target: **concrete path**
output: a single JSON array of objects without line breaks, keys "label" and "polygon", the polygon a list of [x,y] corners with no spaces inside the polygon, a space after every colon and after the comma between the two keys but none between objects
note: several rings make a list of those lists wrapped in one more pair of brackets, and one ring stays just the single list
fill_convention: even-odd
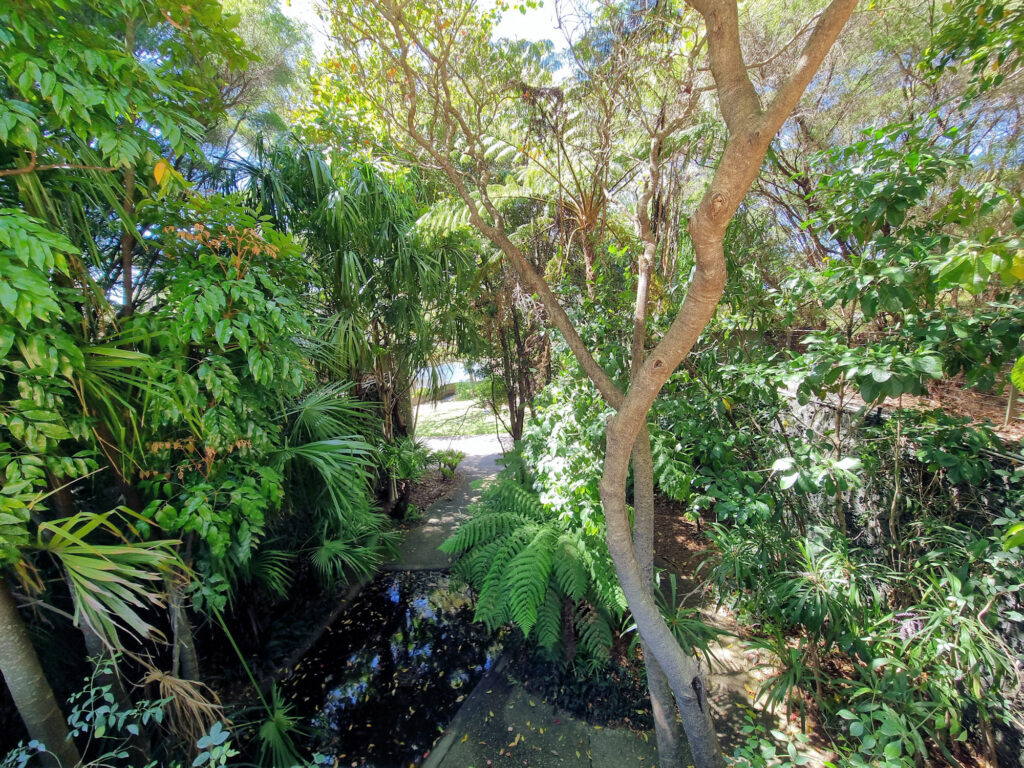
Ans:
[{"label": "concrete path", "polygon": [[[475,687],[425,761],[422,768],[614,768],[655,768],[657,761],[653,735],[592,726],[561,711],[508,679],[501,661]],[[407,532],[395,560],[383,566],[387,570],[448,570],[451,560],[437,548],[469,516],[468,509],[501,470],[502,447],[496,436],[425,438],[424,443],[432,450],[455,449],[466,454],[458,469],[462,480],[450,498],[438,501],[427,510],[423,520]]]},{"label": "concrete path", "polygon": [[[653,735],[638,733],[624,729],[610,729],[593,726],[564,713],[507,679],[500,664],[485,676],[466,700],[441,739],[429,755],[422,768],[580,768],[655,768],[658,759]],[[691,762],[687,753],[682,763],[687,766]]]},{"label": "concrete path", "polygon": [[456,470],[463,479],[450,498],[437,501],[424,514],[424,519],[408,531],[399,548],[398,557],[383,566],[384,570],[447,570],[450,565],[450,558],[437,547],[451,536],[460,524],[469,517],[468,506],[477,500],[488,483],[493,480],[501,468],[498,462],[504,453],[496,435],[481,436],[429,438],[422,440],[430,450],[458,450],[466,455]]}]

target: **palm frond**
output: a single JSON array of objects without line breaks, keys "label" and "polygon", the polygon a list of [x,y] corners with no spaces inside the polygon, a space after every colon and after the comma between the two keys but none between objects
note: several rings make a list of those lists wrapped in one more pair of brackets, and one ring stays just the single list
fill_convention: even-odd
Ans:
[{"label": "palm frond", "polygon": [[[76,623],[84,621],[111,650],[120,646],[118,632],[124,632],[139,637],[160,637],[161,633],[142,616],[149,607],[163,605],[163,575],[170,569],[181,565],[174,548],[178,541],[165,540],[135,543],[128,540],[118,523],[131,528],[130,518],[143,519],[125,508],[100,514],[83,511],[71,517],[40,524],[36,547],[54,556],[64,568],[74,601]],[[119,543],[91,543],[85,539],[98,532]]]}]

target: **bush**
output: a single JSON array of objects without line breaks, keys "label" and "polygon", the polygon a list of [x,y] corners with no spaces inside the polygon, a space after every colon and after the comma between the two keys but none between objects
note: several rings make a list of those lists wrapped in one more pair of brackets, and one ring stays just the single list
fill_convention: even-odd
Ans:
[{"label": "bush", "polygon": [[516,468],[506,469],[497,481],[472,508],[472,516],[440,549],[455,557],[451,572],[469,583],[478,594],[476,618],[493,630],[506,623],[514,623],[528,639],[552,656],[599,665],[608,661],[615,630],[620,626],[626,604],[602,540],[540,502],[539,497],[516,477]]},{"label": "bush", "polygon": [[431,454],[431,459],[437,463],[443,478],[450,479],[454,477],[457,466],[465,457],[464,453],[460,451],[450,449],[435,452]]}]

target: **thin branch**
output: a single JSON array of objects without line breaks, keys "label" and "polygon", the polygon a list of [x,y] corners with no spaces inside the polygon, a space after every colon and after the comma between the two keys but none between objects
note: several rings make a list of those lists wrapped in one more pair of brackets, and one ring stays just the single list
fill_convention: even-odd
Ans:
[{"label": "thin branch", "polygon": [[12,169],[0,169],[0,177],[6,177],[24,175],[29,173],[56,170],[89,170],[101,172],[115,172],[121,169],[116,167],[76,164],[38,164],[38,159],[36,154],[33,150],[28,150],[30,161],[28,165]]}]

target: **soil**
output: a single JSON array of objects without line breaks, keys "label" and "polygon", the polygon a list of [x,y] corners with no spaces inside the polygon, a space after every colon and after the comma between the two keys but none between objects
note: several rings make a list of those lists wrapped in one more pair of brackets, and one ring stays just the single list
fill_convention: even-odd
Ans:
[{"label": "soil", "polygon": [[[1016,444],[1024,443],[1024,394],[1018,393],[1014,416],[1004,425],[1007,409],[1008,393],[997,394],[964,388],[963,382],[957,379],[931,382],[928,394],[920,396],[906,395],[902,396],[902,407],[923,410],[940,409],[954,416],[970,419],[975,424],[986,423],[1005,442]],[[863,405],[863,401],[855,390],[847,390],[844,399],[853,406]],[[897,398],[888,398],[880,404],[888,410],[900,407],[901,400]]]},{"label": "soil", "polygon": [[410,505],[414,505],[420,512],[424,512],[436,502],[442,499],[450,499],[455,490],[459,487],[463,479],[462,473],[456,471],[452,478],[443,478],[440,469],[436,468],[429,471],[423,476],[422,480],[413,487],[409,501]]},{"label": "soil", "polygon": [[707,528],[710,519],[695,517],[689,513],[685,505],[657,491],[655,497],[654,544],[656,563],[675,575],[685,583],[695,582],[695,574],[699,574],[702,565],[712,553],[711,544],[704,532]]},{"label": "soil", "polygon": [[511,658],[508,674],[530,692],[540,697],[544,703],[549,703],[591,725],[610,728],[627,728],[637,731],[647,731],[654,728],[642,655],[639,648],[630,651],[627,638],[618,637],[612,652],[613,658],[606,670],[599,674],[579,674],[562,660],[547,659],[521,642],[521,635],[513,634],[513,641],[518,645],[508,651]]}]

